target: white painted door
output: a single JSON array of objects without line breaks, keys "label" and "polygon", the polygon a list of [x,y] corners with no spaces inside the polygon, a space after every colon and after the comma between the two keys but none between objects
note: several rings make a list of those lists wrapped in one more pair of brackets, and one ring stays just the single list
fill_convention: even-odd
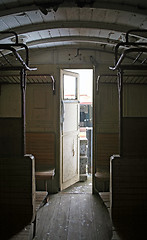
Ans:
[{"label": "white painted door", "polygon": [[79,75],[76,73],[71,72],[63,70],[61,70],[61,105],[61,143],[61,153],[62,151],[61,158],[61,176],[60,180],[61,184],[61,190],[65,189],[66,188],[78,181],[79,181],[79,125],[80,121],[79,117],[80,113],[79,98]]}]

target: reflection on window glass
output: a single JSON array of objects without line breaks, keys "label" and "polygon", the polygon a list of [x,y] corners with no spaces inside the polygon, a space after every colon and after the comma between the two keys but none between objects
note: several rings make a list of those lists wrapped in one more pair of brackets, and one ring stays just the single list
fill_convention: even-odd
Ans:
[{"label": "reflection on window glass", "polygon": [[64,99],[77,99],[76,88],[76,77],[67,75],[64,75]]}]

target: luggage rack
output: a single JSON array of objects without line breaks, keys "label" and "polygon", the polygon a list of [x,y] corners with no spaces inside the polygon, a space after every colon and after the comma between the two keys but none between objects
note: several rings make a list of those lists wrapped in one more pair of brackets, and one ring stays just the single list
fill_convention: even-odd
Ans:
[{"label": "luggage rack", "polygon": [[[15,32],[11,31],[9,32],[5,31],[7,32],[0,32],[0,34],[7,34],[14,35],[15,37],[15,41],[14,43],[6,44],[0,44],[0,73],[1,79],[0,84],[4,83],[3,82],[2,79],[3,79],[4,72],[6,72],[6,75],[8,71],[13,71],[18,72],[19,79],[18,83],[20,83],[21,89],[21,120],[22,130],[21,132],[22,136],[21,149],[22,149],[21,153],[23,157],[25,154],[25,102],[26,82],[26,75],[27,71],[34,71],[38,69],[29,67],[29,52],[28,48],[25,44],[21,43],[18,42],[18,36]],[[18,49],[20,49],[20,48],[24,50],[25,57],[23,57],[18,53]],[[9,60],[7,56],[7,55],[9,55]]]},{"label": "luggage rack", "polygon": [[[129,39],[129,34],[134,32],[138,32],[140,33],[142,32],[147,33],[147,30],[143,30],[131,29],[133,30],[129,30],[126,34],[126,40],[127,41],[118,43],[115,48],[115,60],[114,65],[113,67],[109,67],[109,69],[114,71],[117,70],[117,80],[119,96],[119,137],[120,145],[119,143],[120,152],[120,156],[122,156],[124,151],[123,152],[124,146],[123,148],[124,142],[124,126],[126,118],[126,117],[123,116],[123,110],[124,106],[123,101],[123,87],[125,83],[125,74],[135,74],[134,79],[129,83],[142,83],[146,84],[147,82],[147,77],[146,73],[147,67],[147,41],[137,42],[130,42]],[[137,78],[138,74],[140,79],[139,81]],[[138,71],[136,75],[135,71]],[[129,116],[128,119],[130,118],[131,119]],[[129,61],[128,59],[129,56]]]},{"label": "luggage rack", "polygon": [[[132,74],[124,74],[123,77],[123,83],[124,85],[129,84],[139,84],[146,85],[147,83],[147,74],[142,74],[144,75],[138,74],[134,74],[130,73]],[[102,84],[117,84],[118,77],[117,74],[101,74],[97,76],[96,83],[96,94],[98,94],[99,90],[99,85]]]},{"label": "luggage rack", "polygon": [[[55,95],[55,80],[53,75],[49,74],[27,74],[27,78],[26,75],[26,71],[34,71],[38,69],[36,68],[29,67],[29,52],[28,48],[25,44],[21,43],[18,42],[18,34],[12,31],[8,32],[6,31],[4,32],[0,32],[0,34],[10,34],[14,35],[15,39],[15,42],[10,44],[0,44],[0,69],[1,73],[0,77],[0,84],[8,84],[13,83],[11,84],[16,84],[21,82],[21,79],[23,79],[23,85],[28,84],[52,84],[53,95],[54,93]],[[2,73],[7,71],[20,71],[20,74],[6,74]],[[25,50],[25,56],[22,57],[17,51],[22,49]],[[8,55],[9,57],[6,56]]]},{"label": "luggage rack", "polygon": [[[120,70],[118,69],[125,70],[146,70],[147,68],[147,41],[141,42],[130,42],[129,39],[129,34],[133,32],[146,32],[147,34],[147,30],[141,30],[134,29],[130,30],[126,33],[126,40],[127,41],[118,43],[115,48],[115,60],[114,65],[113,67],[109,67],[110,70]],[[129,63],[128,60],[128,59],[130,59]]]},{"label": "luggage rack", "polygon": [[[147,84],[147,74],[142,75],[140,74],[124,74],[124,84]],[[117,83],[117,74],[101,74],[97,76],[98,80],[98,83],[105,84],[113,84]]]},{"label": "luggage rack", "polygon": [[[54,75],[46,74],[27,74],[26,81],[27,85],[30,84],[47,84],[52,85],[52,89],[54,95],[55,93],[55,80],[53,76]],[[7,74],[5,75],[1,75],[0,78],[0,84],[19,84],[20,82],[20,76],[17,74],[9,75],[11,74]]]},{"label": "luggage rack", "polygon": [[[0,32],[0,34],[10,34],[15,36],[15,42],[13,43],[0,44],[0,55],[2,59],[2,61],[0,61],[0,71],[15,70],[20,70],[22,69],[32,71],[37,70],[37,68],[30,68],[29,65],[29,51],[27,46],[23,43],[19,43],[18,41],[18,37],[17,33],[16,33],[12,31],[8,31],[10,32],[4,31],[6,32]],[[22,49],[25,50],[25,57],[23,57],[18,53],[18,49]],[[7,56],[7,55],[9,55],[9,60]]]}]

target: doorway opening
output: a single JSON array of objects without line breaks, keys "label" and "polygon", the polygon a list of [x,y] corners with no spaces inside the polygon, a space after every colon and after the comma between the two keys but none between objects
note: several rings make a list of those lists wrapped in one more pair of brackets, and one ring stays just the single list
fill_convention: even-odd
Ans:
[{"label": "doorway opening", "polygon": [[[92,155],[93,143],[92,145],[93,137],[93,69],[67,69],[63,71],[66,71],[72,73],[78,74],[79,78],[79,82],[73,83],[75,81],[69,79],[69,87],[65,88],[64,81],[62,81],[63,87],[63,97],[66,92],[66,100],[64,100],[64,104],[71,102],[77,98],[79,105],[78,109],[79,113],[79,121],[78,126],[79,130],[78,135],[78,144],[79,144],[77,148],[73,147],[78,153],[78,179],[74,183],[72,182],[68,187],[64,187],[60,189],[66,192],[79,193],[92,193],[92,174],[93,160]],[[62,159],[65,155],[64,151],[68,152],[67,151],[67,147],[62,142]],[[62,179],[64,178],[63,174],[63,166],[65,159],[62,162]],[[72,113],[70,117],[70,121],[72,122],[71,118],[76,114]],[[75,88],[79,88],[76,92]],[[68,94],[67,89],[70,89]],[[64,141],[64,136],[61,141]],[[69,99],[69,94],[70,96],[71,99]],[[65,105],[64,107],[63,106],[65,112]],[[79,97],[76,95],[79,94]],[[66,112],[63,114],[66,115]]]}]

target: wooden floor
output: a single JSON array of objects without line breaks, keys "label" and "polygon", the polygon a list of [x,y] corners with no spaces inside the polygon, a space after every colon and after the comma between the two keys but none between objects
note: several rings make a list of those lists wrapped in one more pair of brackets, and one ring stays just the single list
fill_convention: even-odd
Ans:
[{"label": "wooden floor", "polygon": [[48,202],[44,207],[39,210],[37,217],[37,231],[35,239],[52,240],[98,240],[110,240],[112,237],[112,226],[108,210],[101,198],[98,194],[92,196],[92,189],[91,176],[88,176],[87,182],[79,182],[59,193],[51,196]]},{"label": "wooden floor", "polygon": [[[100,192],[99,194],[104,203],[108,210],[110,216],[110,193],[108,192]],[[118,231],[117,232],[114,226],[112,226],[112,234],[113,232],[112,236],[112,240],[124,240],[120,238]]]},{"label": "wooden floor", "polygon": [[84,193],[74,193],[62,192],[51,196],[49,201],[44,207],[39,210],[37,220],[37,228],[36,239],[41,240],[39,239],[50,240],[93,240],[110,240],[112,237],[112,227],[108,212],[99,195],[93,195],[88,193],[82,194]]},{"label": "wooden floor", "polygon": [[[132,232],[131,225],[126,225],[127,218],[121,224],[122,228],[120,232],[112,225],[109,214],[110,210],[110,203],[109,192],[105,192],[93,195],[92,194],[92,186],[90,177],[87,182],[83,183],[77,183],[69,188],[57,194],[49,196],[49,201],[43,207],[39,209],[37,216],[37,229],[36,233],[35,240],[98,240],[145,240],[147,235],[143,235],[143,230],[147,228],[144,226],[139,226],[139,222]],[[28,240],[30,235],[30,226],[27,226],[23,231],[12,238],[14,240]],[[122,232],[124,236],[120,235]]]},{"label": "wooden floor", "polygon": [[[88,176],[87,182],[79,182],[59,193],[51,196],[49,196],[49,200],[47,204],[38,211],[37,218],[37,230],[36,235],[34,239],[43,240],[47,239],[50,240],[62,239],[65,240],[88,240],[97,240],[110,240],[108,239],[117,240],[121,239],[118,236],[111,223],[109,215],[110,204],[109,197],[109,193],[101,193],[96,195],[92,195],[92,189],[91,176]],[[10,239],[12,240],[27,240],[31,238],[29,238],[31,229],[29,224],[19,233]]]},{"label": "wooden floor", "polygon": [[82,182],[78,182],[62,191],[62,192],[75,193],[88,193],[92,194],[92,175],[90,174],[88,175],[87,176],[87,180]]}]

